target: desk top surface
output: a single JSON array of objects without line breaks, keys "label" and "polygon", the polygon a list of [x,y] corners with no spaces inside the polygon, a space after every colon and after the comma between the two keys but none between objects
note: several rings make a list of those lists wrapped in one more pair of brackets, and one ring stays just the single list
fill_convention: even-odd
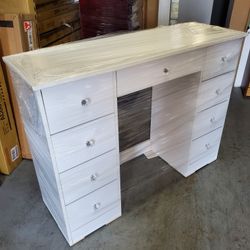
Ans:
[{"label": "desk top surface", "polygon": [[215,26],[197,23],[187,23],[160,27],[153,29],[134,32],[93,40],[80,41],[24,53],[4,57],[4,60],[10,68],[24,78],[27,82],[34,90],[38,90],[75,80],[113,71],[121,69],[138,64],[189,51],[244,37],[245,33]]}]

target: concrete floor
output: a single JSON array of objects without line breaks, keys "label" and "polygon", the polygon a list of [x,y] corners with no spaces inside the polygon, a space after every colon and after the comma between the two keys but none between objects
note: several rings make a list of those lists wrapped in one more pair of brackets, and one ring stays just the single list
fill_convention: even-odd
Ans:
[{"label": "concrete floor", "polygon": [[[110,250],[117,249],[121,250],[146,249],[159,250],[163,249],[170,250],[201,250],[250,249],[250,100],[243,99],[240,90],[236,89],[233,93],[222,141],[218,160],[207,167],[202,169],[188,178],[182,177],[159,158],[150,160],[140,157],[121,167],[122,184],[123,216],[117,220],[95,232],[82,241],[75,245],[72,249],[105,249]],[[9,177],[0,176],[1,185],[0,190],[0,249],[20,250],[59,249],[70,249],[42,201],[32,162],[25,160],[15,172]]]}]

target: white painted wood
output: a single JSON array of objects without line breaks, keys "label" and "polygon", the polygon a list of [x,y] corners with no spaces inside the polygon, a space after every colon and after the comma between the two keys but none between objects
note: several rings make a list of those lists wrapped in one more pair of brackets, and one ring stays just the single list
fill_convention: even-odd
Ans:
[{"label": "white painted wood", "polygon": [[114,115],[110,115],[82,125],[78,126],[57,134],[51,136],[51,138],[58,167],[58,171],[62,172],[96,157],[104,153],[116,148],[116,141],[115,126]]},{"label": "white painted wood", "polygon": [[18,103],[21,109],[25,130],[27,135],[36,172],[43,200],[52,215],[65,238],[71,245],[72,242],[71,233],[70,231],[63,199],[58,173],[52,152],[51,151],[51,143],[46,120],[43,103],[40,91],[38,92],[33,92],[29,86],[20,76],[13,72],[12,75],[14,77],[15,85],[14,85],[17,96]]},{"label": "white painted wood", "polygon": [[75,43],[71,43],[10,56],[4,57],[4,61],[15,71],[22,77],[27,80],[27,83],[35,90],[42,89],[64,83],[118,70],[144,63],[191,51],[232,40],[244,37],[246,33],[209,25],[197,23],[186,23],[170,26],[166,26],[153,29],[129,33],[101,39],[82,41]]},{"label": "white painted wood", "polygon": [[143,154],[151,150],[151,147],[150,140],[147,140],[147,141],[140,143],[126,150],[121,152],[120,155],[120,164],[122,164]]},{"label": "white painted wood", "polygon": [[205,51],[201,50],[196,51],[187,53],[167,58],[136,66],[117,71],[117,81],[118,97],[143,89],[157,85],[176,78],[196,72],[201,71],[202,67],[202,63],[204,59],[204,55]]},{"label": "white painted wood", "polygon": [[[30,143],[37,176],[44,201],[70,246],[95,230],[121,216],[121,199],[119,161],[124,162],[140,154],[153,151],[186,177],[217,158],[218,151],[227,107],[234,79],[235,70],[241,41],[244,33],[196,23],[189,23],[122,35],[108,38],[65,45],[12,56],[5,58],[13,73],[16,91],[24,120],[25,129]],[[151,133],[151,139],[121,153],[121,160],[119,154],[118,121],[116,98],[121,95],[145,88],[153,85]],[[89,110],[84,114],[78,106],[80,98],[87,98],[91,95]],[[217,59],[229,51],[233,55],[226,65],[218,67]],[[88,181],[93,174],[101,178],[93,185]],[[201,74],[205,80],[218,74],[217,77],[201,82]],[[115,84],[114,74],[117,74],[118,84]],[[210,119],[214,118],[215,124],[210,124]],[[162,73],[165,67],[170,72]]]},{"label": "white painted wood", "polygon": [[107,212],[118,205],[120,201],[120,194],[118,186],[119,184],[118,180],[111,183],[80,199],[66,206],[67,211],[71,228],[72,232],[73,231]]},{"label": "white painted wood", "polygon": [[204,167],[209,164],[216,160],[218,156],[218,150],[214,149],[215,150],[212,150],[203,157],[196,161],[188,165],[188,167],[185,172],[182,172],[182,175],[186,177],[190,176],[190,175]]},{"label": "white painted wood", "polygon": [[195,139],[204,135],[220,127],[224,126],[225,119],[227,111],[228,105],[228,101],[226,101],[222,103],[205,110],[197,113],[197,114],[194,121],[192,135],[192,139]]},{"label": "white painted wood", "polygon": [[91,233],[105,225],[107,225],[114,220],[121,216],[121,202],[118,202],[116,206],[101,216],[72,232],[73,242],[73,244],[72,245],[83,239],[85,237]]},{"label": "white painted wood", "polygon": [[226,74],[225,74],[206,81],[201,84],[199,88],[199,91],[197,97],[197,111],[200,111],[208,108],[224,101],[229,99],[234,81],[235,76],[235,72],[231,72]]},{"label": "white painted wood", "polygon": [[239,40],[236,40],[221,44],[209,47],[207,50],[207,55],[204,64],[204,70],[202,76],[202,80],[206,80],[225,73],[236,70],[238,63],[243,41],[242,39],[237,39]]},{"label": "white painted wood", "polygon": [[192,141],[191,147],[190,151],[189,164],[191,164],[206,156],[208,154],[209,154],[214,151],[217,152],[218,152],[219,147],[223,128],[221,127],[214,131],[199,138]]},{"label": "white painted wood", "polygon": [[153,87],[152,104],[151,135],[151,139],[152,150],[156,153],[173,167],[181,166],[188,163],[190,145],[192,138],[192,134],[193,124],[196,113],[196,105],[197,97],[200,81],[200,73],[196,73]]},{"label": "white painted wood", "polygon": [[[189,160],[185,162],[181,161],[177,161],[172,165],[170,165],[184,176],[186,177],[203,167],[217,158],[222,132],[223,128],[218,128],[218,129],[210,133],[190,142],[183,141],[183,147],[185,146],[189,148],[188,159]],[[169,158],[169,153],[165,153],[160,155],[165,158]],[[182,157],[181,153],[179,157]]]},{"label": "white painted wood", "polygon": [[66,205],[78,199],[115,180],[118,179],[119,163],[117,158],[117,154],[115,150],[114,150],[92,160],[80,165],[61,174],[60,173],[60,178],[63,191],[64,195],[65,203]]},{"label": "white painted wood", "polygon": [[104,75],[76,81],[55,87],[49,88],[42,91],[46,113],[47,115],[50,131],[53,134],[72,127],[92,120],[112,113],[114,112],[114,102],[115,100],[113,91],[115,82],[112,73]]},{"label": "white painted wood", "polygon": [[246,68],[249,68],[250,61],[249,57],[250,49],[250,30],[248,30],[248,34],[244,41],[242,51],[240,60],[236,76],[235,83],[234,87],[239,87],[244,86],[243,79],[244,81],[244,76]]},{"label": "white painted wood", "polygon": [[[153,151],[157,153],[162,158],[178,171],[185,176],[196,171],[195,166],[203,167],[202,163],[207,162],[206,155],[214,154],[218,152],[222,130],[216,128],[223,127],[231,89],[233,82],[234,72],[232,72],[202,83],[200,83],[200,73],[194,74],[153,87],[152,106],[151,135],[151,143]],[[209,95],[209,91],[213,93],[217,90],[217,86],[222,88],[222,96]],[[209,149],[205,149],[207,144],[211,145]],[[194,164],[195,161],[199,161],[199,164]],[[192,169],[188,168],[192,163]],[[224,103],[219,104],[223,99]],[[216,129],[217,132],[210,132]],[[203,162],[200,158],[204,158]]]}]

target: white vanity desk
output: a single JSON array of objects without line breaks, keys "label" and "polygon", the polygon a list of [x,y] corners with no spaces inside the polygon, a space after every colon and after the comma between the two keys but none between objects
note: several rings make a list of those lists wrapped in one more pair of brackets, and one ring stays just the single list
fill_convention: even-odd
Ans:
[{"label": "white vanity desk", "polygon": [[161,157],[184,176],[188,176],[217,158],[224,123],[242,44],[245,33],[197,23],[187,23],[94,40],[78,42],[11,56],[3,58],[11,71],[32,153],[34,163],[43,199],[69,244],[74,244],[95,230],[121,216],[120,169],[118,130],[117,98],[153,86],[150,140],[146,147],[135,147],[136,152],[130,149],[122,153],[125,160],[149,151]]}]

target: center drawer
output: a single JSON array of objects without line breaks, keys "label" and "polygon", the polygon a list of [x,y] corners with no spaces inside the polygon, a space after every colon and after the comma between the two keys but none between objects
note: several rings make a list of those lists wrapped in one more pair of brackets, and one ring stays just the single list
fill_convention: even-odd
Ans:
[{"label": "center drawer", "polygon": [[119,178],[119,163],[117,157],[117,150],[112,151],[107,153],[87,162],[65,172],[60,175],[61,184],[63,192],[65,203],[66,205],[86,195],[91,192],[92,192],[101,187]]},{"label": "center drawer", "polygon": [[85,124],[84,124],[51,136],[55,156],[59,172],[67,170],[75,166],[83,163],[117,147],[116,142],[116,124],[114,115],[110,115]]},{"label": "center drawer", "polygon": [[68,215],[69,223],[72,231],[82,226],[91,221],[104,214],[120,203],[120,184],[118,180],[117,180],[80,199],[66,206],[66,210]]},{"label": "center drawer", "polygon": [[198,50],[183,54],[171,56],[164,59],[159,60],[146,63],[136,66],[131,67],[121,70],[117,71],[117,88],[118,96],[122,96],[139,90],[154,86],[158,84],[190,74],[201,71],[202,67],[202,63],[204,55],[204,50]]},{"label": "center drawer", "polygon": [[49,126],[50,133],[53,134],[81,124],[114,112],[114,106],[115,102],[114,91],[115,86],[114,84],[113,73],[103,75],[76,81],[58,86],[49,88],[42,90],[43,99]]}]

